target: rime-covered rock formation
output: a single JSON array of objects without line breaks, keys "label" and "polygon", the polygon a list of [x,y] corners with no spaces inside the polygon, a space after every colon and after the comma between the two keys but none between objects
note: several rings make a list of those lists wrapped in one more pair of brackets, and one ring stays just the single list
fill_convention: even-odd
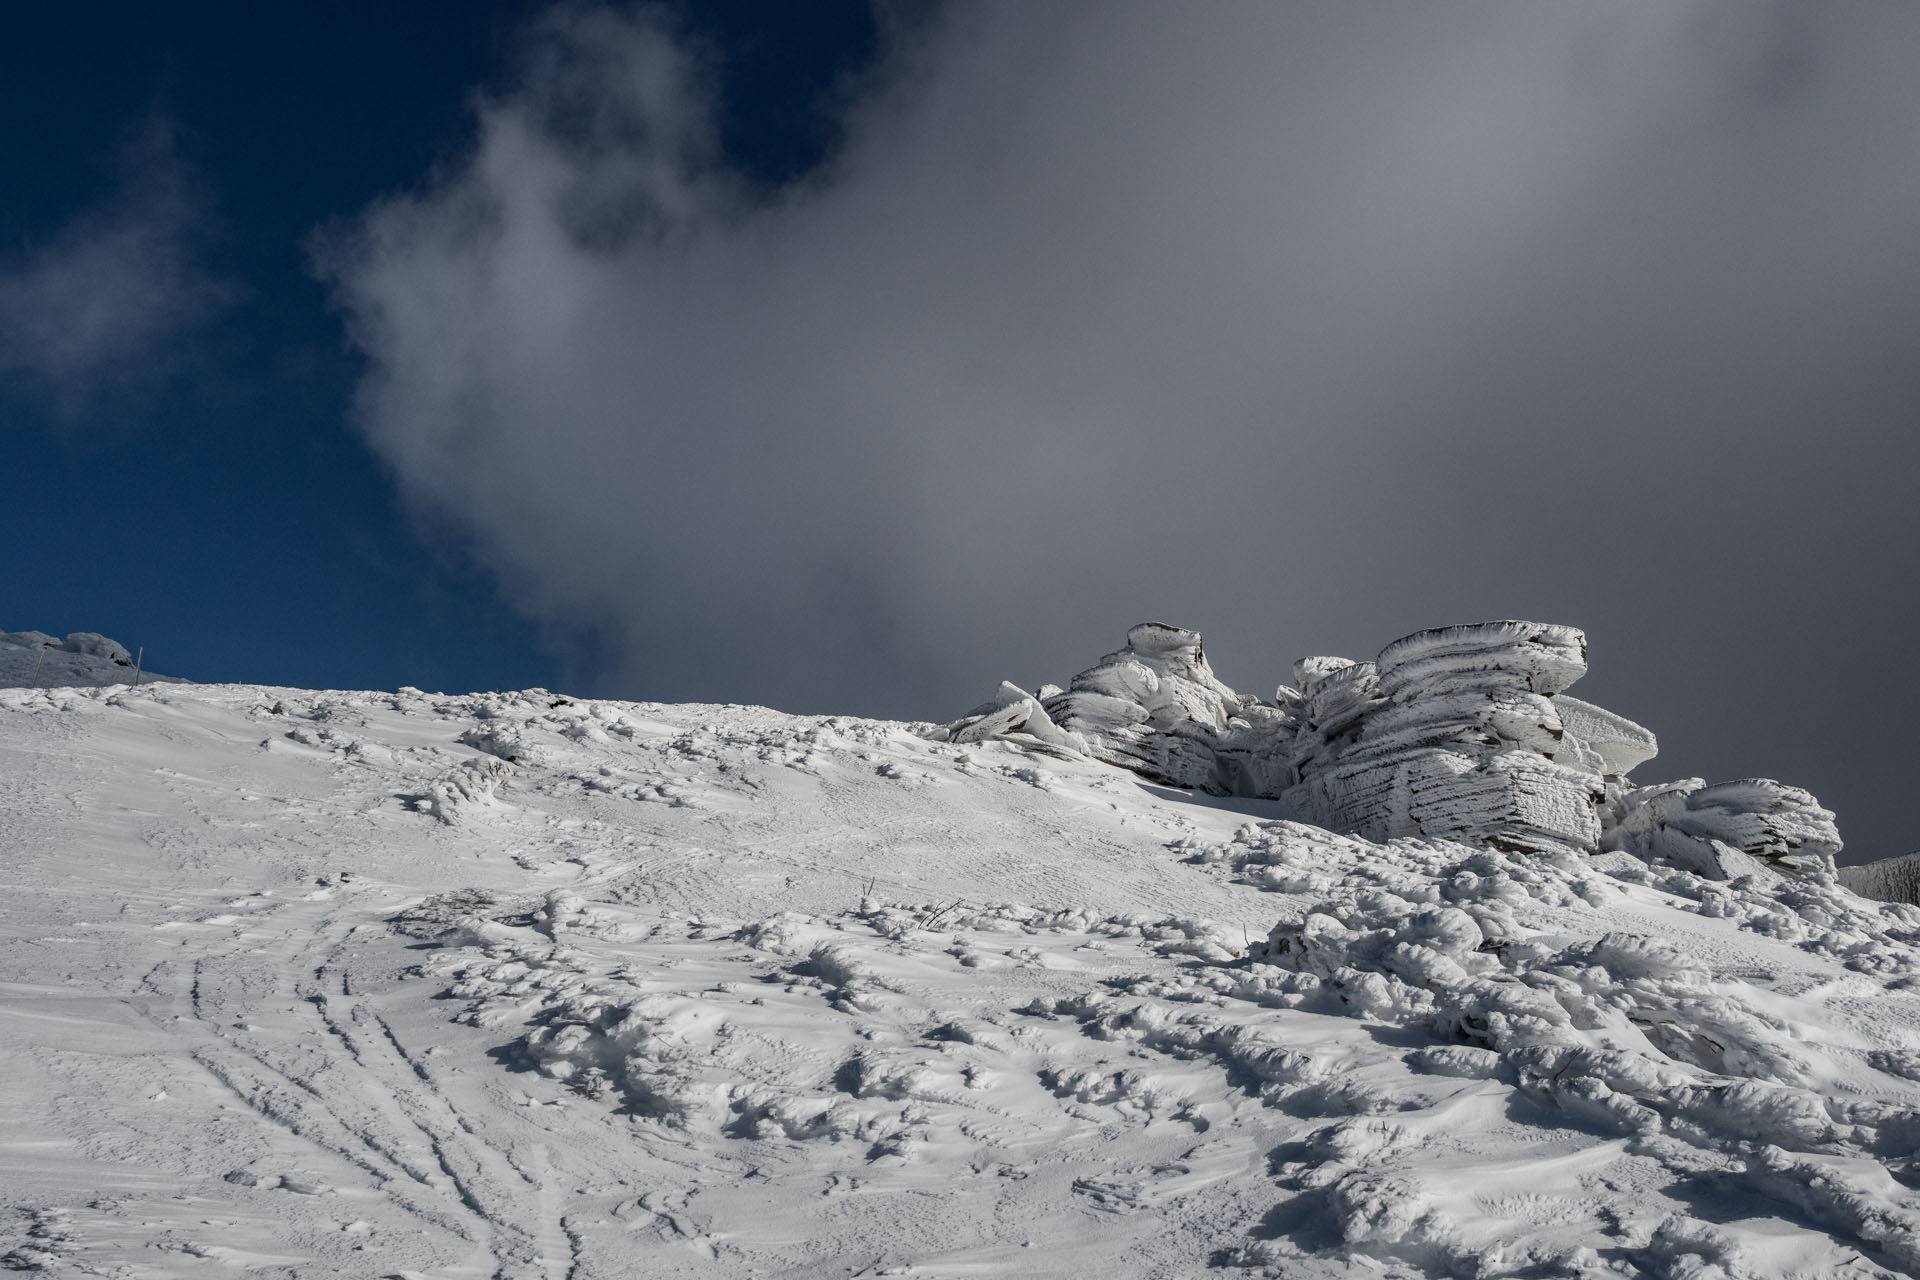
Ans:
[{"label": "rime-covered rock formation", "polygon": [[1839,869],[1837,874],[1841,883],[1861,897],[1884,902],[1920,905],[1920,851]]},{"label": "rime-covered rock formation", "polygon": [[[132,682],[136,675],[135,654],[101,633],[73,632],[62,640],[43,632],[28,630],[14,632],[0,631],[0,687],[89,687]],[[177,678],[143,670],[137,673],[143,682],[187,683]]]},{"label": "rime-covered rock formation", "polygon": [[1054,722],[1083,742],[1088,755],[1172,785],[1222,794],[1269,795],[1281,780],[1284,744],[1292,737],[1287,708],[1234,692],[1214,675],[1205,657],[1199,633],[1159,623],[1142,623],[1128,630],[1127,647],[1103,657],[1098,665],[1075,676],[1068,689],[1046,698],[1043,705]]},{"label": "rime-covered rock formation", "polygon": [[1760,778],[1708,785],[1696,779],[1641,788],[1628,775],[1658,752],[1652,731],[1564,692],[1587,671],[1586,636],[1573,627],[1509,620],[1425,630],[1392,642],[1371,662],[1312,656],[1294,664],[1295,687],[1280,686],[1271,701],[1233,691],[1211,671],[1198,633],[1156,622],[1131,628],[1127,645],[1078,675],[1064,692],[1047,687],[1036,696],[1005,683],[996,699],[940,732],[952,742],[1003,737],[1042,749],[1080,752],[1161,783],[1219,794],[1279,800],[1303,821],[1376,840],[1424,835],[1519,852],[1627,852],[1724,880],[1764,866],[1791,873],[1830,870],[1841,845],[1832,815],[1804,790]]},{"label": "rime-covered rock formation", "polygon": [[1304,690],[1305,717],[1294,737],[1292,756],[1299,783],[1280,797],[1324,826],[1378,840],[1409,834],[1439,836],[1527,851],[1597,847],[1606,776],[1602,756],[1568,733],[1551,698],[1586,673],[1585,638],[1574,628],[1515,622],[1498,622],[1417,632],[1386,647],[1374,662],[1347,665],[1312,681]]},{"label": "rime-covered rock formation", "polygon": [[1783,872],[1802,873],[1833,868],[1833,860],[1842,848],[1833,813],[1821,807],[1811,792],[1767,779],[1755,778],[1711,784],[1696,778],[1634,789],[1623,796],[1615,811],[1616,823],[1606,845],[1639,855],[1660,857],[1714,879],[1729,879],[1752,869],[1754,858]]},{"label": "rime-covered rock formation", "polygon": [[1087,744],[1079,737],[1056,726],[1038,699],[1004,680],[994,698],[978,707],[948,727],[948,740],[959,743],[983,741],[994,737],[1025,736],[1036,740],[1034,745],[1083,754],[1088,752]]}]

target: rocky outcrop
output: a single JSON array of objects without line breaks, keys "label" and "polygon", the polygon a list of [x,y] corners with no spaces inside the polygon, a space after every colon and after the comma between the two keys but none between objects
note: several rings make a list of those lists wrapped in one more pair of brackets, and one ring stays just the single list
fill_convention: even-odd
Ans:
[{"label": "rocky outcrop", "polygon": [[1088,744],[1080,737],[1057,726],[1039,700],[1013,684],[1003,681],[994,698],[971,711],[968,715],[946,727],[946,739],[958,743],[977,742],[999,737],[1022,737],[1031,739],[1033,746],[1071,754],[1089,754]]},{"label": "rocky outcrop", "polygon": [[117,642],[98,633],[78,632],[67,635],[63,641],[42,631],[0,631],[0,687],[92,687],[133,682],[137,674],[143,683],[167,682],[186,683],[179,678],[136,669],[135,654]]},{"label": "rocky outcrop", "polygon": [[[1379,840],[1399,835],[1429,835],[1523,851],[1590,849],[1598,845],[1605,776],[1598,753],[1567,732],[1552,698],[1586,672],[1585,636],[1574,628],[1519,622],[1495,622],[1419,632],[1386,646],[1374,662],[1341,666],[1307,685],[1292,752],[1298,784],[1279,797],[1321,825]],[[1301,664],[1307,671],[1330,665],[1322,658]]]},{"label": "rocky outcrop", "polygon": [[1079,752],[1163,784],[1221,794],[1278,800],[1298,819],[1379,841],[1406,836],[1437,837],[1517,852],[1624,851],[1722,879],[1761,867],[1789,873],[1830,872],[1841,843],[1831,815],[1803,790],[1760,778],[1709,786],[1696,780],[1639,788],[1628,775],[1658,753],[1652,731],[1565,692],[1587,669],[1586,636],[1570,626],[1507,620],[1426,630],[1395,640],[1371,662],[1317,656],[1294,663],[1295,687],[1281,686],[1270,700],[1236,692],[1212,673],[1198,633],[1157,622],[1131,628],[1125,646],[1074,678],[1068,688],[1031,695],[1005,684],[996,699],[940,732],[953,742],[1007,737],[1057,752]]},{"label": "rocky outcrop", "polygon": [[1647,858],[1663,858],[1713,879],[1729,879],[1752,870],[1755,862],[1790,874],[1833,869],[1833,860],[1842,848],[1833,813],[1821,807],[1811,792],[1767,779],[1748,779],[1708,785],[1699,778],[1635,789],[1619,800],[1615,826],[1605,844]]},{"label": "rocky outcrop", "polygon": [[1284,768],[1284,747],[1292,732],[1286,709],[1234,691],[1215,676],[1206,659],[1199,633],[1151,621],[1130,628],[1125,646],[1074,677],[1067,689],[1045,700],[1046,712],[1060,728],[1079,737],[1092,757],[1134,771],[1158,782],[1217,794],[1260,795],[1273,793],[1285,778],[1272,772]]},{"label": "rocky outcrop", "polygon": [[1843,885],[1860,896],[1878,901],[1920,905],[1920,851],[1838,869],[1838,878]]}]

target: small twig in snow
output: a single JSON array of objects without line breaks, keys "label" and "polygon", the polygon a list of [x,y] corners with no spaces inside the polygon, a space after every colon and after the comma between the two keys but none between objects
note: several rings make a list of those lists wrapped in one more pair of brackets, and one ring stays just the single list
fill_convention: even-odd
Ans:
[{"label": "small twig in snow", "polygon": [[938,922],[961,905],[962,899],[956,899],[946,905],[931,909],[917,921],[915,927],[923,929],[930,929]]}]

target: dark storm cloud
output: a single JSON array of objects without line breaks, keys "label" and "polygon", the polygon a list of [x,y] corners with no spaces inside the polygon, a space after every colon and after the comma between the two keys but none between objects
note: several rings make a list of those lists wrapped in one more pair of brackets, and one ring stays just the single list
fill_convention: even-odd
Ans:
[{"label": "dark storm cloud", "polygon": [[97,404],[102,394],[146,387],[179,358],[185,339],[228,300],[230,289],[207,272],[195,249],[203,218],[195,184],[176,151],[171,126],[158,118],[141,129],[122,155],[120,187],[100,206],[80,212],[48,238],[0,258],[0,372],[70,417]]},{"label": "dark storm cloud", "polygon": [[698,70],[648,19],[566,9],[538,29],[520,86],[483,104],[473,153],[421,191],[378,204],[320,255],[367,364],[361,421],[409,494],[460,529],[528,610],[611,640],[627,693],[937,717],[958,712],[999,679],[1064,679],[1150,615],[1202,628],[1227,680],[1264,693],[1302,652],[1364,655],[1415,627],[1522,615],[1587,626],[1597,665],[1583,692],[1651,723],[1668,747],[1649,775],[1770,773],[1812,786],[1843,813],[1914,769],[1909,649],[1920,321],[1920,8],[1750,3],[1667,4],[964,5],[894,47],[825,170],[767,197],[729,176]]}]

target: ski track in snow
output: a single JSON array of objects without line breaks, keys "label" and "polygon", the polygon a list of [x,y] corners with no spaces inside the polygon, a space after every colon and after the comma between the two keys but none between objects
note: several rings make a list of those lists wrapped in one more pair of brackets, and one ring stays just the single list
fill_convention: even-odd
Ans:
[{"label": "ski track in snow", "polygon": [[727,707],[584,702],[536,692],[466,696],[165,685],[141,689],[0,689],[5,968],[0,969],[0,1254],[11,1268],[119,1276],[932,1276],[1449,1275],[1863,1276],[1920,1274],[1920,910],[1862,902],[1827,882],[1704,882],[1632,861],[1495,854],[1430,840],[1373,845],[1280,820],[1275,805],[1207,800],[1003,743],[935,744],[902,725]]}]

